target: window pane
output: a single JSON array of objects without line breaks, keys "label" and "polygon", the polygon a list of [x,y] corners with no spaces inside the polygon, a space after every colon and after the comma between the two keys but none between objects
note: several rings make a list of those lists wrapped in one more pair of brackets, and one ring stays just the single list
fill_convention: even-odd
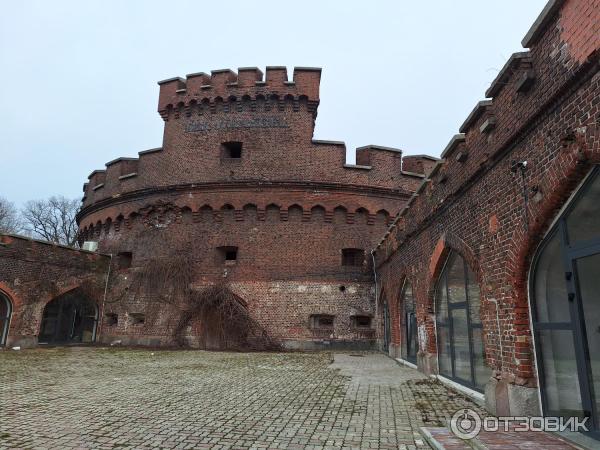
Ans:
[{"label": "window pane", "polygon": [[591,400],[596,403],[596,408],[600,408],[600,254],[594,255],[582,258],[577,261],[577,271],[587,338],[591,376],[590,382],[593,387],[595,398]]},{"label": "window pane", "polygon": [[575,350],[571,330],[541,330],[537,332],[541,356],[538,355],[539,363],[542,367],[544,378],[544,391],[548,405],[549,412],[565,417],[583,417],[582,405],[575,356]]},{"label": "window pane", "polygon": [[447,295],[447,288],[446,283],[445,276],[442,275],[438,284],[436,291],[436,313],[438,322],[445,324],[447,323],[448,316]]},{"label": "window pane", "polygon": [[482,328],[472,328],[473,352],[473,360],[475,375],[475,384],[478,388],[483,389],[485,385],[489,380],[491,376],[491,369],[485,365],[485,353],[482,335]]},{"label": "window pane", "polygon": [[549,242],[544,248],[535,268],[535,301],[537,317],[537,322],[570,322],[570,316],[567,291],[566,286],[565,271],[561,257],[559,238],[556,232]]},{"label": "window pane", "polygon": [[450,303],[466,302],[465,283],[464,261],[458,254],[452,254],[449,258],[447,266],[444,270],[447,272],[448,294]]},{"label": "window pane", "polygon": [[411,285],[408,281],[405,285],[404,291],[403,300],[404,309],[406,313],[414,312],[415,308],[412,287]]},{"label": "window pane", "polygon": [[451,363],[450,346],[449,335],[449,331],[447,327],[438,325],[437,328],[438,361],[439,363],[439,373],[450,377],[452,376]]},{"label": "window pane", "polygon": [[469,382],[472,380],[471,371],[470,352],[468,332],[466,308],[461,308],[452,310],[452,327],[453,325],[452,342],[454,347],[455,369],[455,376]]},{"label": "window pane", "polygon": [[[0,294],[0,321],[1,321],[7,318],[9,312],[7,300]],[[1,325],[0,324],[0,334],[2,331]]]},{"label": "window pane", "polygon": [[467,266],[467,286],[468,294],[469,310],[471,323],[477,324],[481,322],[480,315],[480,289],[478,284],[477,279],[473,271]]},{"label": "window pane", "polygon": [[571,244],[581,241],[589,240],[600,236],[600,198],[600,177],[595,173],[594,178],[577,201],[574,208],[569,214],[567,218],[567,225],[569,240]]},{"label": "window pane", "polygon": [[8,330],[9,321],[9,317],[11,312],[9,302],[10,301],[0,293],[0,346],[5,345],[5,341]]},{"label": "window pane", "polygon": [[408,346],[407,355],[408,359],[413,361],[416,359],[418,351],[417,328],[417,319],[415,313],[407,313],[407,348]]},{"label": "window pane", "polygon": [[409,355],[409,349],[411,345],[409,341],[410,337],[410,317],[414,310],[414,304],[413,293],[411,284],[407,281],[404,285],[401,300],[400,322],[401,348],[401,354],[402,358],[407,359]]}]

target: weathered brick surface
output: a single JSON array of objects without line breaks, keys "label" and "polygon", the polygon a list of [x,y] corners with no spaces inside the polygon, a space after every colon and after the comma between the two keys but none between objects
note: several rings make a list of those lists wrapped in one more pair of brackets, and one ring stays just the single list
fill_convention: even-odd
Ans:
[{"label": "weathered brick surface", "polygon": [[[424,337],[421,348],[420,363],[423,369],[434,371],[436,351],[433,301],[436,282],[449,250],[453,249],[462,255],[477,275],[482,294],[482,315],[487,362],[501,381],[534,387],[536,383],[528,308],[527,279],[532,257],[544,234],[569,196],[594,165],[600,163],[600,90],[598,26],[600,10],[598,2],[569,0],[550,18],[527,53],[514,55],[488,91],[493,99],[479,105],[460,129],[461,133],[446,150],[441,161],[391,227],[390,233],[377,248],[377,263],[383,290],[382,298],[391,304],[393,348],[400,346],[399,311],[399,291],[405,277],[411,281],[417,301],[418,322]],[[529,90],[519,91],[519,83],[529,70],[536,76]],[[523,181],[520,170],[514,171],[514,162],[528,162]],[[529,196],[525,205],[524,188]],[[498,307],[499,322],[496,319],[496,303]]]},{"label": "weathered brick surface", "polygon": [[[31,345],[36,343],[36,338],[39,332],[44,307],[48,302],[64,293],[84,287],[89,295],[96,293],[98,285],[103,286],[109,263],[109,257],[101,254],[82,251],[15,236],[0,235],[0,291],[10,300],[13,311],[6,345]],[[92,299],[99,304],[102,299],[99,295]]]},{"label": "weathered brick surface", "polygon": [[[122,294],[139,269],[176,253],[192,254],[197,289],[224,280],[247,305],[250,313],[272,336],[292,346],[313,346],[315,342],[374,342],[375,329],[355,329],[352,315],[374,315],[371,260],[368,252],[384,234],[390,220],[412,194],[436,159],[408,157],[404,169],[401,150],[371,145],[357,150],[357,166],[345,165],[345,144],[312,140],[319,95],[320,69],[295,69],[293,82],[287,82],[285,68],[268,68],[264,79],[258,70],[219,71],[160,82],[159,113],[166,123],[162,148],[140,154],[139,159],[121,158],[107,163],[106,170],[93,172],[84,188],[86,194],[79,218],[82,240],[97,240],[103,253],[132,252],[132,268],[114,272],[105,313],[118,315],[117,325],[102,326],[102,340],[120,339],[127,343],[172,344],[173,333],[182,313],[171,305],[158,304],[132,290]],[[361,267],[342,266],[343,248],[364,249],[366,258]],[[333,329],[316,331],[310,328],[310,315],[326,314],[335,316]],[[242,154],[240,159],[225,158],[221,143],[242,142]],[[225,265],[216,249],[226,246],[238,247],[237,262]],[[145,314],[145,324],[132,324],[128,318],[132,313]],[[189,342],[196,342],[199,323],[188,327]]]}]

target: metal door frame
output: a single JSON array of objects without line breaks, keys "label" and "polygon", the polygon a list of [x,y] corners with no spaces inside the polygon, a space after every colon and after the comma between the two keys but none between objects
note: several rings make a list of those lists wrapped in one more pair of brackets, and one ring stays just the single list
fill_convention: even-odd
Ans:
[{"label": "metal door frame", "polygon": [[[444,327],[448,329],[448,341],[450,346],[451,374],[440,374],[449,379],[467,387],[477,392],[484,392],[481,387],[476,386],[475,373],[475,364],[472,328],[478,328],[482,329],[482,323],[473,324],[471,320],[471,312],[469,307],[470,301],[470,295],[468,289],[469,278],[468,276],[469,268],[465,259],[458,251],[451,250],[448,255],[438,278],[436,290],[434,296],[434,304],[442,280],[446,279],[446,305],[448,313],[447,323],[439,325],[436,310],[436,336],[438,326]],[[469,349],[470,372],[471,380],[466,380],[456,376],[454,334],[454,328],[452,314],[452,310],[465,309],[466,313],[468,343]],[[463,265],[463,275],[465,294],[465,302],[451,303],[449,293],[447,278],[447,266],[450,259],[453,254],[461,258]],[[439,346],[438,348],[438,359],[439,357]],[[481,296],[478,301],[481,303]]]},{"label": "metal door frame", "polygon": [[[545,386],[545,377],[544,368],[540,358],[543,353],[539,343],[538,332],[542,330],[561,330],[570,331],[572,335],[576,361],[582,408],[585,415],[590,417],[591,425],[591,430],[584,433],[596,439],[600,439],[600,420],[594,399],[595,395],[593,386],[590,381],[592,375],[582,302],[576,263],[577,259],[600,254],[600,237],[574,244],[569,243],[567,228],[567,218],[576,206],[579,199],[586,194],[587,190],[594,179],[600,175],[600,168],[593,168],[575,193],[567,202],[536,251],[531,267],[532,276],[529,285],[530,311],[540,395],[542,410],[544,415],[559,415],[558,411],[549,410]],[[537,311],[535,303],[535,275],[539,259],[547,245],[556,235],[559,240],[559,249],[565,275],[567,294],[570,316],[569,321],[541,323],[537,321]]]},{"label": "metal door frame", "polygon": [[11,299],[2,291],[0,291],[0,301],[4,300],[7,306],[7,312],[6,317],[0,318],[2,325],[2,329],[0,329],[0,347],[5,346],[8,336],[12,314],[13,309]]}]

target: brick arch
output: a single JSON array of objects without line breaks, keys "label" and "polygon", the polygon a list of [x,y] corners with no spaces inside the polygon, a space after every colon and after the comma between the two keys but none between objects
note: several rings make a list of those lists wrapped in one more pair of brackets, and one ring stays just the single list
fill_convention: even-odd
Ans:
[{"label": "brick arch", "polygon": [[103,223],[103,228],[105,235],[108,235],[110,232],[112,226],[113,220],[111,217],[107,217]]},{"label": "brick arch", "polygon": [[257,204],[253,203],[247,203],[243,205],[242,209],[242,213],[244,220],[259,220],[259,209]]},{"label": "brick arch", "polygon": [[401,308],[401,293],[404,283],[408,280],[414,284],[412,278],[408,275],[408,271],[406,267],[401,267],[399,271],[399,276],[390,277],[396,281],[387,284],[387,290],[390,294],[389,307],[390,309],[391,323],[392,343],[396,345],[401,345],[401,325],[399,320]]},{"label": "brick arch", "polygon": [[516,255],[513,265],[510,269],[510,274],[515,290],[515,306],[528,308],[528,296],[527,281],[533,258],[539,246],[562,208],[594,167],[594,164],[579,165],[574,163],[571,167],[561,167],[560,170],[567,171],[561,177],[562,183],[556,185],[550,194],[544,198],[531,214],[534,218],[530,223],[527,233],[523,227],[519,227],[512,233],[511,240]]},{"label": "brick arch", "polygon": [[376,215],[382,216],[386,222],[386,223],[388,222],[391,215],[390,214],[386,209],[381,209],[376,212]]},{"label": "brick arch", "polygon": [[342,223],[346,223],[348,219],[348,210],[345,206],[341,205],[337,205],[337,206],[333,208],[332,219],[333,222],[336,222],[336,215],[344,216],[339,218],[342,219]]},{"label": "brick arch", "polygon": [[197,211],[208,210],[213,211],[214,209],[210,204],[206,203],[203,203],[197,210]]},{"label": "brick arch", "polygon": [[271,220],[275,221],[281,219],[281,215],[282,209],[280,205],[276,203],[270,203],[265,207],[264,212],[265,210],[264,216],[266,221]]},{"label": "brick arch", "polygon": [[290,205],[285,212],[287,221],[288,220],[295,220],[302,221],[303,215],[305,210],[300,204],[296,203],[295,203],[291,205]]},{"label": "brick arch", "polygon": [[[483,273],[481,267],[475,254],[468,244],[463,240],[451,232],[445,232],[440,237],[434,248],[430,261],[427,275],[426,288],[427,295],[426,300],[426,318],[422,325],[426,326],[429,329],[434,329],[435,323],[435,294],[437,282],[447,259],[451,251],[458,253],[466,262],[469,267],[476,275],[478,283],[480,287],[480,301],[483,306],[484,296],[482,287],[485,286]],[[428,340],[427,345],[428,351],[433,353],[437,352],[437,346],[435,333],[428,333]]]},{"label": "brick arch", "polygon": [[[532,214],[535,220],[531,220],[527,231],[522,227],[517,227],[513,233],[511,239],[516,257],[510,270],[509,275],[513,286],[514,316],[512,325],[516,336],[531,337],[529,302],[529,290],[528,281],[534,257],[555,219],[559,217],[560,211],[593,168],[593,164],[580,165],[575,162],[569,167],[561,167],[566,173],[559,178],[564,181],[555,186],[551,194],[542,200]],[[514,357],[520,359],[518,375],[524,378],[532,378],[536,376],[534,366],[534,354],[531,348],[533,344],[531,340],[526,345],[527,351],[522,351]]]},{"label": "brick arch", "polygon": [[[302,210],[302,221],[310,221],[314,212],[323,211],[325,218],[325,222],[331,222],[336,212],[343,216],[344,223],[358,223],[358,216],[365,215],[367,225],[373,225],[373,215],[366,207],[362,206],[351,209],[342,204],[328,205],[321,203],[309,204],[278,202],[271,202],[263,208],[256,202],[247,202],[242,206],[229,201],[222,201],[217,203],[209,201],[197,202],[179,198],[172,202],[168,202],[171,209],[181,214],[190,212],[197,215],[210,210],[219,217],[225,213],[233,211],[239,213],[242,219],[244,209],[253,204],[260,212],[272,208],[280,209],[280,218],[285,221],[291,209],[298,208]],[[89,224],[80,226],[80,231],[83,236],[88,236],[92,238],[98,233],[102,234],[107,231],[107,226],[113,227],[118,232],[123,224],[130,226],[135,221],[160,204],[153,201],[149,201],[141,205],[126,204],[122,209],[114,209],[108,214],[93,218]],[[390,213],[382,209],[376,213],[380,218]]]},{"label": "brick arch", "polygon": [[446,232],[441,236],[436,245],[430,260],[427,281],[428,296],[430,301],[433,301],[433,296],[435,293],[435,286],[448,256],[451,251],[455,251],[463,257],[471,269],[477,276],[477,281],[480,286],[484,286],[484,275],[482,271],[478,260],[474,252],[466,242],[452,233]]},{"label": "brick arch", "polygon": [[[37,311],[39,315],[35,336],[39,336],[42,327],[44,311],[49,303],[68,293],[75,291],[83,286],[83,282],[76,282],[62,288],[57,291],[43,297],[37,303]],[[95,306],[98,320],[96,324],[96,335],[100,331],[99,328],[100,323],[99,319],[102,313],[100,304],[91,296],[87,296],[88,300],[92,302]]]},{"label": "brick arch", "polygon": [[[7,343],[11,333],[11,329],[17,328],[18,322],[15,318],[18,318],[22,312],[23,302],[20,296],[17,295],[6,283],[0,282],[0,293],[4,295],[8,300],[11,306],[11,313],[8,326],[7,335]],[[2,331],[0,329],[0,334]]]},{"label": "brick arch", "polygon": [[[45,295],[39,298],[38,305],[44,309],[48,303],[57,298],[63,295],[82,287],[83,283],[80,281],[77,282],[68,284],[68,285],[59,289],[55,291],[50,294]],[[94,299],[89,299],[95,302],[96,303]]]},{"label": "brick arch", "polygon": [[319,218],[324,222],[326,218],[327,214],[326,208],[322,205],[321,204],[317,204],[310,208],[310,220],[312,221],[316,221],[318,217]]},{"label": "brick arch", "polygon": [[295,100],[294,96],[291,94],[286,94],[283,99],[284,105],[286,109],[293,109],[294,104]]}]

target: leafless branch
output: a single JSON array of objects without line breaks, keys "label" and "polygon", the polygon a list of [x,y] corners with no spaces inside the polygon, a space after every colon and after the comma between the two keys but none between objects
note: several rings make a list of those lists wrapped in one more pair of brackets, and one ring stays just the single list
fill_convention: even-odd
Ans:
[{"label": "leafless branch", "polygon": [[0,196],[0,233],[10,233],[17,234],[23,231],[23,225],[19,216],[18,211],[14,204],[5,199]]},{"label": "leafless branch", "polygon": [[27,202],[22,211],[22,215],[25,227],[33,236],[39,237],[48,241],[64,245],[75,246],[77,242],[77,226],[75,217],[80,205],[79,201],[68,199],[62,196],[53,196],[45,200],[35,200]]}]

